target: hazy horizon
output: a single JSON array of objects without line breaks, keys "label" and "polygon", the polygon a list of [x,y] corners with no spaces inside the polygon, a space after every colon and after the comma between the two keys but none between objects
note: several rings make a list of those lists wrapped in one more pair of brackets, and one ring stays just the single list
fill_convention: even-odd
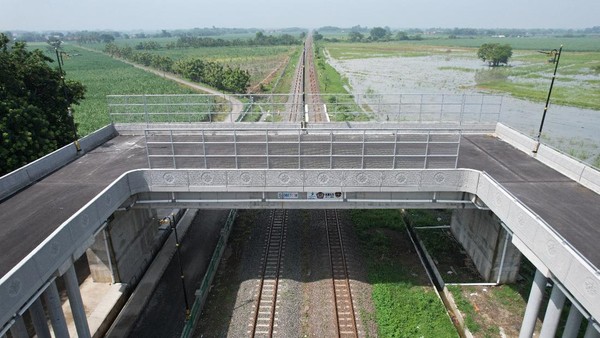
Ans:
[{"label": "hazy horizon", "polygon": [[456,0],[452,2],[436,0],[404,1],[374,0],[367,3],[355,3],[339,0],[322,1],[306,0],[300,8],[290,1],[282,0],[275,2],[264,0],[254,0],[251,4],[237,0],[223,0],[206,4],[188,0],[172,0],[166,4],[157,0],[115,0],[93,1],[56,0],[51,2],[44,0],[6,0],[4,15],[0,21],[0,31],[46,31],[113,30],[119,31],[191,29],[197,27],[237,27],[271,29],[291,27],[316,28],[326,26],[349,27],[357,25],[372,27],[378,26],[424,28],[505,28],[528,29],[544,28],[565,29],[580,29],[600,26],[600,0],[573,0],[569,1],[545,0],[520,1],[508,0],[494,4],[485,4],[471,0]]}]

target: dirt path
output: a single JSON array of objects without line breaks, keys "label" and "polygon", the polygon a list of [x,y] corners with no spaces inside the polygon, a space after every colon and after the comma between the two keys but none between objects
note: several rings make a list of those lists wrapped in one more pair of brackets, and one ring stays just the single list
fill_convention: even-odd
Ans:
[{"label": "dirt path", "polygon": [[[205,92],[211,94],[220,96],[231,104],[230,119],[226,122],[235,122],[241,115],[243,108],[243,103],[235,97],[198,84],[184,79],[174,74],[158,70],[131,62],[120,58],[113,58],[115,59],[139,69],[173,81],[193,89]],[[81,46],[75,46],[88,51],[98,53],[110,56],[100,51]]]}]

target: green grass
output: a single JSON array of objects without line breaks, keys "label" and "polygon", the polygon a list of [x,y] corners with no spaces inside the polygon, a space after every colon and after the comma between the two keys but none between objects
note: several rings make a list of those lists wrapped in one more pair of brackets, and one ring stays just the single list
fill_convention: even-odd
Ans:
[{"label": "green grass", "polygon": [[72,56],[64,60],[64,67],[67,79],[79,81],[85,85],[87,89],[84,99],[79,106],[74,106],[74,114],[80,136],[84,136],[110,123],[106,96],[116,94],[162,94],[166,93],[181,94],[198,93],[171,81],[154,75],[99,53],[87,51],[73,45],[66,45],[63,49]]},{"label": "green grass", "polygon": [[[376,310],[376,319],[378,327],[378,336],[385,337],[458,337],[457,333],[447,314],[444,306],[430,286],[424,284],[419,279],[419,275],[401,262],[401,256],[397,251],[394,241],[389,237],[390,232],[404,233],[405,227],[400,210],[353,210],[351,215],[360,243],[361,248],[367,261],[369,281],[373,288],[372,296]],[[424,270],[418,272],[424,275]]]},{"label": "green grass", "polygon": [[463,295],[461,286],[447,286],[448,290],[452,293],[455,303],[458,308],[463,315],[465,321],[465,325],[471,333],[476,334],[481,332],[482,328],[481,324],[477,321],[475,319],[477,315],[473,306]]}]

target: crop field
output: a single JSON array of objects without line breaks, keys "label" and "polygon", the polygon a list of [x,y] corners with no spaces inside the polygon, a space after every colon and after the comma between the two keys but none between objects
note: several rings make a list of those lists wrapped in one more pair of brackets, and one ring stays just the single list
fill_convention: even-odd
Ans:
[{"label": "crop field", "polygon": [[[76,80],[85,85],[87,89],[84,99],[79,106],[74,107],[75,120],[78,125],[78,131],[80,136],[86,135],[110,123],[106,95],[119,94],[162,94],[166,93],[181,94],[188,94],[196,92],[168,80],[146,72],[102,54],[88,51],[73,45],[67,45],[63,48],[71,57],[64,57],[64,68],[67,80]],[[44,49],[46,45],[42,44],[38,45],[32,44],[32,48]],[[54,54],[49,54],[51,58],[55,59]]]},{"label": "crop field", "polygon": [[208,47],[202,48],[170,49],[164,49],[147,52],[169,57],[175,60],[190,58],[200,58],[207,61],[215,61],[234,68],[238,67],[249,72],[251,76],[251,88],[259,83],[275,70],[287,62],[290,57],[300,49],[300,46],[244,46],[242,47]]},{"label": "crop field", "polygon": [[[193,58],[200,58],[206,61],[211,61],[220,63],[234,68],[238,67],[249,72],[251,76],[250,82],[250,87],[256,86],[273,72],[284,65],[292,55],[300,50],[301,46],[238,46],[216,47],[188,48],[166,49],[166,44],[170,42],[176,42],[178,38],[162,38],[158,39],[138,39],[116,40],[115,44],[121,47],[129,46],[133,48],[140,42],[146,42],[155,41],[161,44],[162,48],[157,50],[140,50],[136,52],[146,52],[163,56],[168,57],[174,60]],[[249,38],[254,37],[249,35],[239,36],[235,36],[228,35],[221,37],[214,37],[220,39]],[[102,51],[106,44],[94,44],[84,45],[87,47]]]}]

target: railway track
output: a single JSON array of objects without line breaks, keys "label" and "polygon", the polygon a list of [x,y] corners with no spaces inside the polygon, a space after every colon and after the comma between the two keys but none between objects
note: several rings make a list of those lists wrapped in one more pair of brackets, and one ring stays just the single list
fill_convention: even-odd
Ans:
[{"label": "railway track", "polygon": [[286,231],[286,227],[288,219],[288,210],[273,210],[271,213],[261,264],[261,271],[258,296],[254,309],[253,319],[251,325],[251,337],[272,337],[276,332],[277,300],[277,296],[279,285],[279,281],[285,245]]},{"label": "railway track", "polygon": [[[296,122],[300,121],[309,122],[327,122],[322,101],[321,102],[316,66],[314,62],[314,48],[312,34],[309,34],[304,44],[304,48],[297,66],[293,83],[293,87],[290,94],[291,97],[289,101],[291,103],[290,110],[288,117],[288,122]],[[305,117],[305,107],[308,108],[307,117]]]},{"label": "railway track", "polygon": [[325,220],[331,268],[333,293],[334,297],[337,334],[338,337],[358,337],[358,328],[356,322],[355,314],[350,283],[341,229],[341,225],[336,210],[325,210]]}]

